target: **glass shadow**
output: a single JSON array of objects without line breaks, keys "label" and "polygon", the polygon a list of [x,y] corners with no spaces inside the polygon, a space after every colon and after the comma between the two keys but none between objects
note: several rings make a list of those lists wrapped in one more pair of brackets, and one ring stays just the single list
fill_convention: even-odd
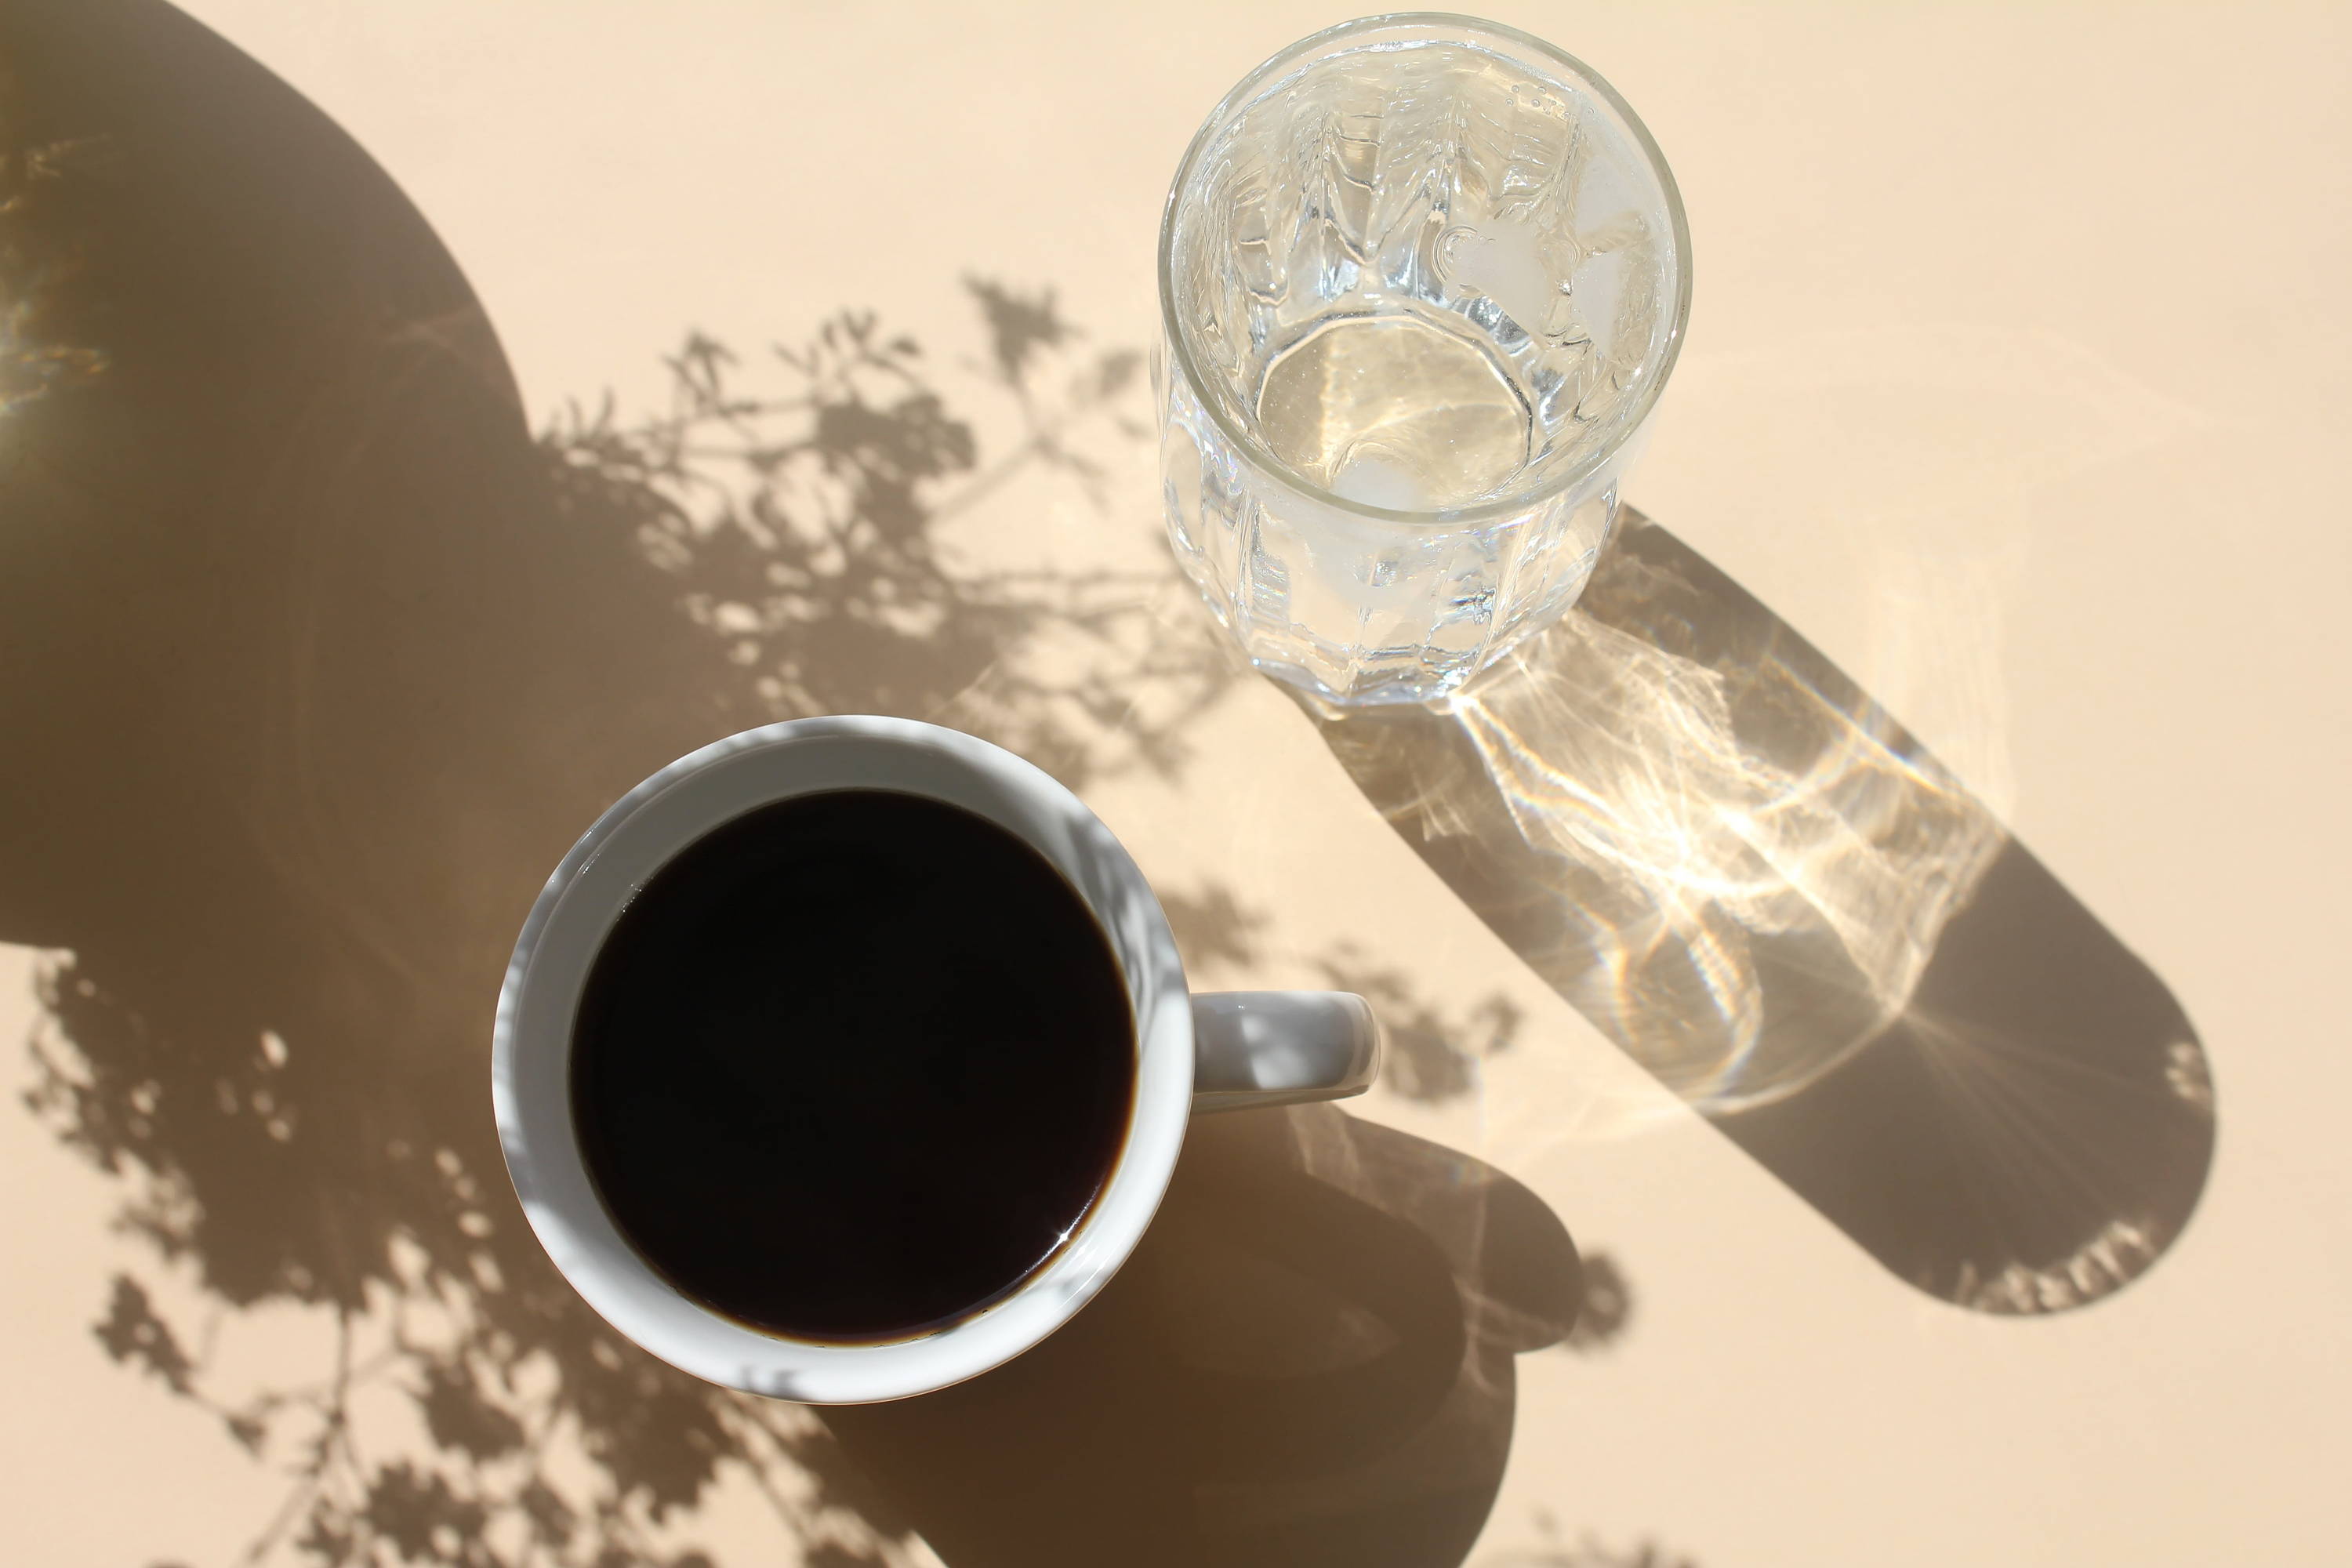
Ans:
[{"label": "glass shadow", "polygon": [[1604,1035],[1895,1274],[1936,1298],[1991,1313],[2068,1309],[2108,1295],[2140,1275],[2180,1233],[2202,1191],[2216,1131],[2205,1050],[2169,990],[1874,700],[1758,601],[1658,523],[1630,510],[1576,612],[1439,710],[1398,708],[1316,716],[1324,739],[1370,800],[1479,917]]}]

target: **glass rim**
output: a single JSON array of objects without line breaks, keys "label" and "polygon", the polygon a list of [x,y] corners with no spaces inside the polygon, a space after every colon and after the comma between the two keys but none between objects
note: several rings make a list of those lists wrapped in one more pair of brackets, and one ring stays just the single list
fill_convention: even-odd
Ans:
[{"label": "glass rim", "polygon": [[[1689,233],[1678,185],[1647,126],[1616,90],[1589,66],[1554,45],[1505,24],[1450,12],[1395,12],[1361,16],[1327,27],[1286,46],[1252,69],[1213,106],[1185,149],[1169,190],[1159,237],[1158,263],[1162,332],[1176,373],[1228,443],[1253,465],[1316,502],[1371,521],[1427,526],[1476,524],[1542,506],[1582,485],[1603,468],[1646,423],[1677,360],[1685,333],[1692,296]],[[1675,295],[1665,342],[1632,411],[1612,438],[1529,492],[1459,508],[1400,510],[1349,500],[1308,479],[1281,458],[1256,434],[1238,426],[1217,399],[1203,393],[1202,377],[1177,315],[1173,282],[1173,249],[1178,204],[1210,142],[1272,80],[1308,57],[1353,36],[1402,26],[1424,26],[1460,34],[1472,44],[1481,34],[1531,52],[1617,114],[1662,190],[1677,276]]]}]

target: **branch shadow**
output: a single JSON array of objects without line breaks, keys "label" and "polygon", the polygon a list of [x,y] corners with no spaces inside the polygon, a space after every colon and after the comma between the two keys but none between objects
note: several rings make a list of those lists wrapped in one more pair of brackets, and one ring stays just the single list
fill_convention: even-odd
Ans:
[{"label": "branch shadow", "polygon": [[[491,330],[454,262],[386,174],[324,116],[255,63],[159,0],[26,0],[0,28],[0,666],[26,675],[0,683],[0,941],[47,948],[27,1108],[122,1191],[121,1224],[152,1261],[100,1287],[99,1348],[199,1409],[289,1485],[244,1560],[710,1567],[682,1534],[721,1482],[752,1486],[804,1561],[827,1568],[913,1561],[918,1521],[811,1412],[688,1379],[614,1336],[549,1268],[511,1199],[486,1095],[488,1026],[511,940],[549,868],[603,806],[656,767],[719,735],[801,712],[903,712],[988,734],[1076,784],[1122,769],[1180,770],[1186,728],[1230,677],[1172,575],[992,571],[943,544],[939,525],[1022,472],[1096,495],[1108,472],[1087,443],[1131,439],[1139,355],[1095,347],[1041,295],[970,281],[993,353],[982,392],[1013,412],[1020,434],[992,458],[915,342],[856,311],[754,360],[698,334],[669,363],[674,402],[650,417],[575,406],[533,434]],[[1055,1443],[1074,1441],[1050,1390],[1066,1371],[1179,1394],[1195,1434],[1222,1434],[1239,1472],[1202,1461],[1191,1526],[1317,1560],[1276,1482],[1325,1487],[1346,1535],[1350,1485],[1412,1453],[1452,1466],[1420,1556],[1355,1559],[1439,1564],[1485,1512],[1509,1436],[1509,1352],[1569,1333],[1579,1295],[1573,1247],[1542,1206],[1483,1167],[1331,1113],[1232,1120],[1202,1137],[1148,1262],[1044,1361],[974,1386]],[[1214,1314],[1266,1272],[1296,1340],[1344,1319],[1367,1359],[1299,1373]],[[891,1458],[950,1429],[861,1426],[856,1441],[979,1562],[1021,1541]],[[215,1342],[320,1324],[318,1376],[230,1386]],[[1161,1441],[1156,1415],[1083,1402],[1113,1453]],[[361,1430],[387,1404],[423,1436],[405,1451]],[[1263,1204],[1231,1196],[1251,1170],[1279,1188]],[[1019,1453],[1027,1435],[997,1426],[972,1447]]]},{"label": "branch shadow", "polygon": [[2137,1278],[2181,1232],[2203,1188],[2216,1131],[2205,1051],[2170,991],[1877,703],[1764,606],[1660,525],[1630,510],[1575,613],[1480,679],[1445,711],[1417,709],[1316,716],[1324,739],[1369,799],[1483,920],[1600,1030],[1896,1275],[1939,1300],[1993,1313],[2048,1312],[2102,1299]]}]

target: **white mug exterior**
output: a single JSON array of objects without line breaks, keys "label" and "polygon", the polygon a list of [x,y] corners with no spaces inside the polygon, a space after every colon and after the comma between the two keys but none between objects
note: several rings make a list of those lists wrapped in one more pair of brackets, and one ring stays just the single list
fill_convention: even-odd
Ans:
[{"label": "white mug exterior", "polygon": [[[862,1403],[897,1398],[957,1383],[1018,1355],[1071,1318],[1125,1261],[1151,1219],[1175,1165],[1194,1090],[1193,1027],[1179,953],[1155,896],[1124,848],[1074,794],[1033,764],[967,734],[913,721],[876,716],[799,720],[745,732],[697,751],[646,780],[609,809],[567,855],[541,894],[520,934],[499,998],[493,1045],[493,1105],[506,1159],[527,1219],[562,1273],[612,1326],[661,1359],[709,1382],[810,1403]],[[620,1234],[591,1185],[572,1124],[569,1089],[570,1037],[578,994],[608,930],[638,888],[677,852],[720,823],[775,799],[841,788],[900,790],[961,805],[1014,832],[1044,855],[1083,896],[1109,939],[1125,979],[1137,1026],[1137,1078],[1131,1127],[1108,1181],[1074,1238],[1010,1297],[950,1326],[901,1342],[848,1346],[797,1342],[751,1329],[694,1303],[660,1278]]]}]

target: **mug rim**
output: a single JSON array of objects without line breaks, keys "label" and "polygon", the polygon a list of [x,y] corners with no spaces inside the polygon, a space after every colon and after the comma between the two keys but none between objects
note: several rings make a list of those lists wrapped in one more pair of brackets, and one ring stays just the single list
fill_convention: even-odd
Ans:
[{"label": "mug rim", "polygon": [[[1193,1047],[1188,995],[1173,937],[1150,885],[1111,832],[1068,788],[1021,757],[961,731],[907,719],[836,715],[764,725],[701,747],[652,774],[612,805],[571,847],[537,898],[506,970],[492,1034],[492,1100],[501,1148],[527,1220],[561,1275],[614,1331],[678,1369],[728,1387],[811,1403],[868,1403],[932,1391],[979,1374],[1030,1348],[1076,1315],[1133,1251],[1164,1195],[1190,1116]],[[889,1342],[844,1344],[795,1339],[748,1326],[695,1300],[661,1276],[627,1238],[593,1189],[572,1123],[568,1076],[580,989],[615,919],[644,883],[685,847],[743,813],[780,800],[841,788],[892,789],[971,809],[1042,853],[1084,901],[1111,947],[1133,1013],[1136,1085],[1128,1126],[1109,1175],[1068,1242],[1003,1296],[945,1325]]]}]

